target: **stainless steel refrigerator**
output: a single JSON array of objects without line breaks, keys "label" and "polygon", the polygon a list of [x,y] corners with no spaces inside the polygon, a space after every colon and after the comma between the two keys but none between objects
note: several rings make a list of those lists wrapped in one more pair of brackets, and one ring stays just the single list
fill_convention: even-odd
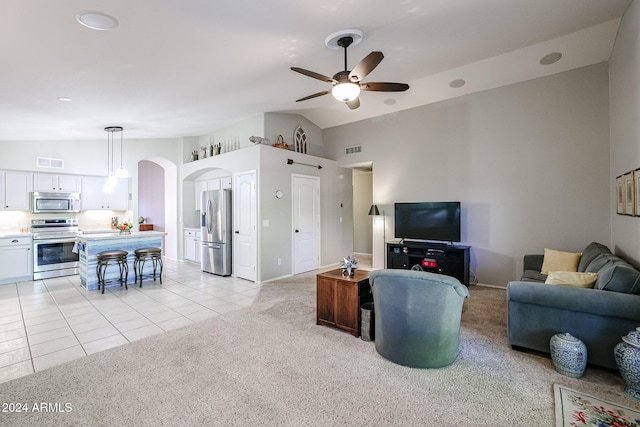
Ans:
[{"label": "stainless steel refrigerator", "polygon": [[201,195],[201,235],[202,247],[201,266],[203,271],[219,275],[226,276],[231,275],[232,265],[232,254],[231,250],[232,240],[232,196],[230,188],[221,190],[202,191]]}]

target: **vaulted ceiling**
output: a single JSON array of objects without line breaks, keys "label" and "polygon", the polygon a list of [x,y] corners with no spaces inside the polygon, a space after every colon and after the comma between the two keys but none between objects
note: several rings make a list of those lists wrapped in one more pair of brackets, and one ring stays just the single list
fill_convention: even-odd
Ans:
[{"label": "vaulted ceiling", "polygon": [[[622,16],[632,0],[320,0],[314,1],[268,0],[207,1],[203,0],[3,0],[0,15],[2,65],[0,69],[0,140],[57,140],[104,139],[104,126],[123,125],[126,138],[161,138],[202,135],[261,112],[287,112],[301,114],[323,129],[474,92],[511,84],[608,60]],[[329,84],[290,71],[290,66],[300,67],[330,76],[343,69],[343,52],[325,47],[325,37],[342,29],[358,29],[365,35],[360,43],[349,48],[349,69],[372,51],[383,51],[385,58],[365,80],[409,83],[410,89],[403,93],[362,92],[360,109],[351,110],[330,95],[296,103],[296,99],[330,88]],[[96,32],[77,23],[76,13],[86,10],[100,11],[118,19],[117,29]],[[552,65],[540,65],[540,58],[556,51],[563,57]],[[452,88],[451,81],[463,79],[464,86]]]}]

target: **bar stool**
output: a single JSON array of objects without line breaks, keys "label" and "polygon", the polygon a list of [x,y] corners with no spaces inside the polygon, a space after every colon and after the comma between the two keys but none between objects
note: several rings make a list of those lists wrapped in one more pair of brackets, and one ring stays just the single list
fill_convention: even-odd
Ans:
[{"label": "bar stool", "polygon": [[127,285],[128,275],[128,266],[127,261],[128,251],[115,250],[111,251],[107,251],[96,254],[97,262],[96,270],[98,279],[98,289],[102,288],[102,294],[104,294],[105,284],[106,270],[110,262],[118,264],[119,268],[119,275],[120,287],[123,283],[123,272],[124,274],[124,283],[125,289],[128,289]]},{"label": "bar stool", "polygon": [[135,258],[134,265],[135,281],[137,282],[139,276],[140,279],[140,287],[142,287],[144,265],[147,259],[152,260],[153,266],[153,280],[156,281],[156,271],[159,264],[159,280],[162,285],[162,277],[163,265],[161,252],[161,248],[153,247],[139,248],[135,250]]}]

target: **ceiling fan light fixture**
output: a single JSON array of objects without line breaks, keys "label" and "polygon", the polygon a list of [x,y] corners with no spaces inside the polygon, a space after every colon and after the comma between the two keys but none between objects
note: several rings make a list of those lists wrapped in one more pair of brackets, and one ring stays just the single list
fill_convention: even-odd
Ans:
[{"label": "ceiling fan light fixture", "polygon": [[338,100],[343,102],[347,102],[351,101],[355,99],[359,96],[360,92],[360,88],[358,84],[347,82],[342,82],[344,83],[339,83],[333,87],[331,92],[334,97]]}]

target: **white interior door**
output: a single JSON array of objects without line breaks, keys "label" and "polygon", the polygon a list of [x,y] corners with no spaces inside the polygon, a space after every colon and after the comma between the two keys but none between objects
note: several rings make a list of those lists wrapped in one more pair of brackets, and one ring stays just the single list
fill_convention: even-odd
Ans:
[{"label": "white interior door", "polygon": [[320,177],[297,175],[293,174],[292,179],[292,214],[293,236],[293,263],[294,275],[319,268],[320,238]]},{"label": "white interior door", "polygon": [[256,282],[257,275],[256,271],[257,255],[256,249],[257,245],[256,225],[257,221],[256,175],[255,171],[234,174],[234,221],[233,228],[234,232],[233,251],[233,269],[235,276]]}]

